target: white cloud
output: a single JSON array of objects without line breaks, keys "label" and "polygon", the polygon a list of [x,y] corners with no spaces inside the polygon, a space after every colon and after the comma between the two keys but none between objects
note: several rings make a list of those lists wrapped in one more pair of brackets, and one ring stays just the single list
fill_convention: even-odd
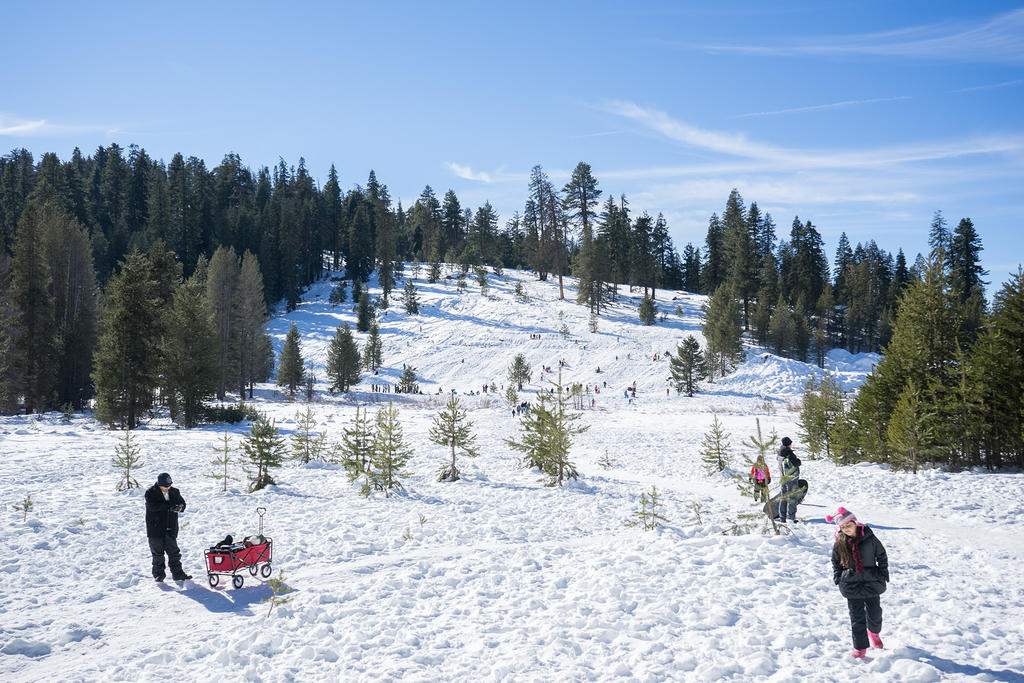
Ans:
[{"label": "white cloud", "polygon": [[821,55],[825,56],[866,55],[975,62],[1024,62],[1024,9],[1017,9],[976,24],[958,23],[932,24],[870,34],[824,37],[795,41],[785,45],[765,46],[710,44],[691,46],[711,52],[771,56]]},{"label": "white cloud", "polygon": [[1024,149],[1024,136],[1019,134],[881,148],[862,150],[802,150],[761,143],[750,139],[743,133],[705,130],[676,119],[657,109],[645,108],[631,102],[613,101],[602,107],[605,111],[623,117],[671,140],[704,150],[767,162],[790,169],[808,169],[870,167],[1014,151]]},{"label": "white cloud", "polygon": [[960,93],[994,89],[1016,86],[1024,84],[1024,79],[1020,80],[1016,80],[992,84],[971,87],[947,91],[951,93]]},{"label": "white cloud", "polygon": [[788,109],[771,111],[748,113],[736,115],[734,118],[742,118],[804,112],[823,110],[850,106],[883,102],[888,102],[912,99],[908,96],[893,97],[843,101],[833,103],[793,108]]},{"label": "white cloud", "polygon": [[46,120],[30,121],[16,121],[0,115],[0,135],[20,136],[30,134],[38,134],[46,125]]},{"label": "white cloud", "polygon": [[462,165],[452,162],[445,162],[445,166],[450,170],[458,177],[467,180],[472,180],[491,184],[492,180],[490,174],[483,172],[474,172],[471,167]]}]

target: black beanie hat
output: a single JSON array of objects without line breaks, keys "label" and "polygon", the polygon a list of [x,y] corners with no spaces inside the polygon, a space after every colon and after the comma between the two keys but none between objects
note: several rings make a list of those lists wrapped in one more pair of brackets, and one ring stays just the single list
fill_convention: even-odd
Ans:
[{"label": "black beanie hat", "polygon": [[157,480],[157,486],[171,486],[172,482],[171,475],[165,472],[158,475]]},{"label": "black beanie hat", "polygon": [[789,446],[792,444],[792,440],[787,436],[782,438],[782,444],[785,446]]}]

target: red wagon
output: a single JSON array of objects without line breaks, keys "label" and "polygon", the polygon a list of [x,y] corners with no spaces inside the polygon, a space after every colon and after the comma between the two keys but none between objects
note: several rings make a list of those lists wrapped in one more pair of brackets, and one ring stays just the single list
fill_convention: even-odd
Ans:
[{"label": "red wagon", "polygon": [[232,586],[237,589],[243,587],[244,581],[242,574],[246,569],[254,578],[258,574],[265,579],[272,575],[272,539],[263,536],[263,517],[266,510],[261,507],[256,509],[259,516],[259,534],[255,543],[246,543],[220,544],[205,551],[208,580],[210,586],[215,587],[220,583],[220,576],[232,576]]}]

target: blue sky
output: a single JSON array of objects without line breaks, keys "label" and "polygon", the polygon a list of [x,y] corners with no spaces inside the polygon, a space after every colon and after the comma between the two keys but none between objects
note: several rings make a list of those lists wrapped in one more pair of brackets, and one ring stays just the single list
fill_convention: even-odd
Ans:
[{"label": "blue sky", "polygon": [[166,161],[178,150],[216,165],[226,152],[236,152],[252,168],[303,158],[321,183],[333,162],[346,186],[364,182],[371,167],[407,207],[428,183],[440,194],[451,187],[473,209],[489,199],[504,220],[524,202],[529,168],[540,163],[559,187],[579,160],[588,161],[606,194],[627,194],[634,211],[664,212],[678,247],[703,243],[709,214],[721,211],[731,187],[770,213],[784,236],[795,215],[812,220],[824,236],[830,262],[842,230],[854,244],[872,239],[891,252],[902,246],[910,259],[925,247],[933,211],[941,209],[952,225],[969,215],[982,235],[988,279],[999,286],[1024,258],[1024,4],[924,2],[807,3],[757,2],[545,3],[174,3],[19,3],[5,9],[0,78],[0,151],[26,147],[37,156],[52,150],[65,160],[76,145],[89,154],[99,145],[136,143]]}]

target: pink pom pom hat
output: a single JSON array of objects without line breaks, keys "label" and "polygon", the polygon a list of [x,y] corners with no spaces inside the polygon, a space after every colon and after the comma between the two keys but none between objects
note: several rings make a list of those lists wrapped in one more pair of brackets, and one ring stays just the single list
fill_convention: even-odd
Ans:
[{"label": "pink pom pom hat", "polygon": [[848,521],[857,521],[857,519],[853,512],[848,510],[843,507],[839,507],[835,515],[826,515],[826,521],[830,523],[835,523],[838,528]]}]

